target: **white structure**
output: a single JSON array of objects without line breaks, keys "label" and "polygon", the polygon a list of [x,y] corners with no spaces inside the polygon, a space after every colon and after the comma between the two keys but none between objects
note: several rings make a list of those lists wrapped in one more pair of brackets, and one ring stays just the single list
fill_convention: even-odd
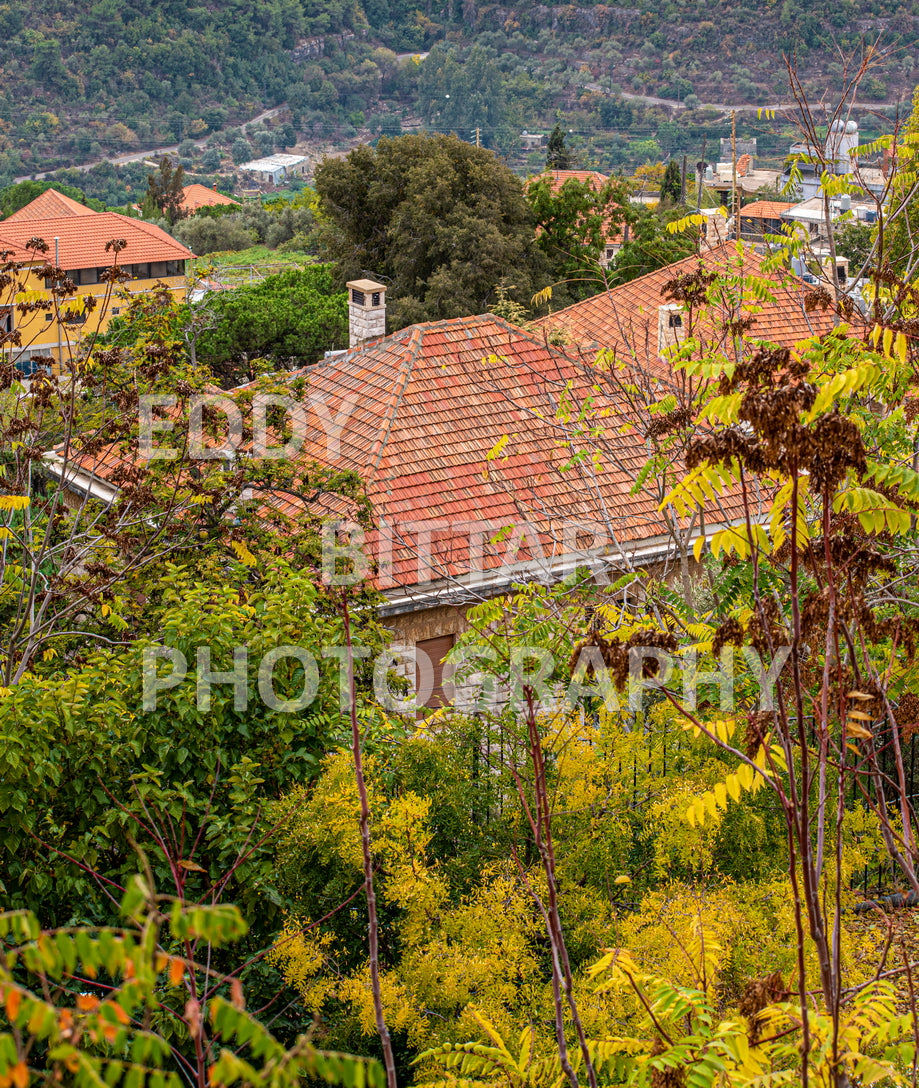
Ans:
[{"label": "white structure", "polygon": [[362,279],[347,282],[349,309],[349,347],[354,348],[364,341],[385,336],[385,319],[386,315],[385,296],[386,287],[371,280]]},{"label": "white structure", "polygon": [[[808,232],[811,238],[824,240],[829,237],[826,222],[826,209],[823,196],[816,195],[789,208],[781,213],[781,218],[789,222],[801,224]],[[829,202],[829,213],[832,221],[840,220],[874,225],[878,218],[878,203],[870,198],[864,197],[853,197],[848,194],[843,194],[838,197],[831,198]]]},{"label": "white structure", "polygon": [[279,153],[241,164],[238,169],[243,172],[248,172],[259,176],[263,181],[276,185],[287,177],[305,174],[309,160],[304,156]]},{"label": "white structure", "polygon": [[858,127],[856,121],[836,121],[830,126],[825,145],[826,159],[834,163],[834,173],[839,174],[850,173],[855,165],[852,153],[858,145]]}]

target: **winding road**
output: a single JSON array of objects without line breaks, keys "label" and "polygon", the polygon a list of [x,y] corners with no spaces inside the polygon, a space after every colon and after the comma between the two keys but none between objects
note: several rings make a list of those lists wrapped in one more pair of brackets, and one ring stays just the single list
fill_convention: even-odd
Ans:
[{"label": "winding road", "polygon": [[[152,158],[158,158],[164,155],[177,153],[179,144],[129,153],[118,156],[107,156],[99,160],[66,168],[85,172],[102,163],[107,162],[117,166]],[[225,126],[243,129],[276,116],[286,108],[286,102],[280,105],[263,111],[253,118],[240,124]],[[16,182],[31,180],[42,180],[48,175],[56,172],[56,169],[34,174],[25,175],[15,178]],[[198,148],[204,147],[211,133],[203,138],[193,141]]]}]

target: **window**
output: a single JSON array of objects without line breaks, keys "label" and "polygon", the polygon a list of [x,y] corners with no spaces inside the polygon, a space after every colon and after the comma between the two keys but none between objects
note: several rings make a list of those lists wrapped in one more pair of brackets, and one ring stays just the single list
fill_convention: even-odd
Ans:
[{"label": "window", "polygon": [[353,303],[363,306],[365,303],[365,294],[362,292],[352,288],[351,297]]},{"label": "window", "polygon": [[33,353],[27,351],[21,353],[13,359],[14,364],[16,368],[22,376],[27,378],[33,376],[38,372],[47,370],[47,361],[40,361],[47,358],[35,353],[35,357],[33,360]]},{"label": "window", "polygon": [[112,312],[113,316],[117,316],[120,312],[120,307],[113,307]]},{"label": "window", "polygon": [[154,278],[158,279],[168,274],[167,271],[167,266],[168,262],[164,261],[159,262],[150,262],[149,269],[150,278]]},{"label": "window", "polygon": [[381,301],[381,296],[380,292],[372,292],[371,302],[372,306],[376,307],[380,305]]},{"label": "window", "polygon": [[44,318],[45,322],[51,322],[53,319],[53,314],[49,313],[45,313]]},{"label": "window", "polygon": [[14,326],[13,307],[11,306],[0,307],[0,334],[12,334]]},{"label": "window", "polygon": [[185,261],[180,259],[166,262],[166,276],[179,276],[184,274],[185,270]]},{"label": "window", "polygon": [[668,326],[671,328],[682,328],[682,314],[672,313],[668,317]]},{"label": "window", "polygon": [[451,634],[416,642],[416,691],[420,695],[424,694],[429,683],[433,680],[433,685],[429,694],[423,705],[431,710],[449,704],[452,698],[452,693],[448,696],[444,689],[444,684],[449,684],[452,678],[452,668],[443,661],[455,643],[455,636]]}]

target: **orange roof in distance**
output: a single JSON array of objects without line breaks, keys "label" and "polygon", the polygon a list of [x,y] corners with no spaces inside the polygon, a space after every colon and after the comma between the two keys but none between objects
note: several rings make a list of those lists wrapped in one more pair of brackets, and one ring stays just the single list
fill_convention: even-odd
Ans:
[{"label": "orange roof in distance", "polygon": [[42,220],[52,218],[57,218],[79,216],[87,216],[97,214],[94,210],[79,202],[53,189],[49,189],[9,216],[3,223]]},{"label": "orange roof in distance", "polygon": [[13,259],[24,260],[34,259],[34,253],[26,249],[26,244],[35,237],[42,238],[49,246],[48,257],[53,261],[56,244],[59,266],[69,271],[95,267],[109,267],[115,263],[116,255],[106,249],[106,244],[113,240],[124,240],[128,245],[116,256],[119,265],[187,259],[194,257],[193,253],[157,226],[116,213],[106,212],[80,216],[73,215],[40,220],[7,220],[0,223],[0,251],[12,251]]},{"label": "orange roof in distance", "polygon": [[792,203],[779,201],[759,200],[740,208],[740,218],[779,219],[783,212],[794,206]]},{"label": "orange roof in distance", "polygon": [[558,192],[566,182],[573,180],[589,186],[596,191],[603,187],[610,179],[598,171],[580,170],[555,170],[545,171],[531,180],[534,182],[547,179],[550,183],[553,192]]},{"label": "orange roof in distance", "polygon": [[234,205],[239,206],[239,202],[200,183],[192,183],[183,187],[183,198],[180,206],[188,212],[194,212],[201,208],[206,207],[225,205]]}]

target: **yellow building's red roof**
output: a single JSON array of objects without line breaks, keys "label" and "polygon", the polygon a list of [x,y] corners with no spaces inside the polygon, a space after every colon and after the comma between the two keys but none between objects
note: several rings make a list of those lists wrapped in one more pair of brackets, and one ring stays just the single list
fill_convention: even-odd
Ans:
[{"label": "yellow building's red roof", "polygon": [[89,207],[53,189],[49,189],[12,214],[4,221],[4,225],[11,222],[30,221],[77,216],[87,216],[97,214]]},{"label": "yellow building's red roof", "polygon": [[116,254],[106,250],[106,243],[115,240],[123,240],[128,244],[117,256],[117,263],[121,265],[186,259],[194,257],[193,253],[155,225],[115,213],[108,212],[32,220],[7,220],[0,223],[0,251],[9,251],[15,260],[37,259],[34,247],[28,244],[39,238],[49,246],[45,256],[54,263],[56,251],[58,266],[69,271],[85,268],[112,266],[116,260]]}]

